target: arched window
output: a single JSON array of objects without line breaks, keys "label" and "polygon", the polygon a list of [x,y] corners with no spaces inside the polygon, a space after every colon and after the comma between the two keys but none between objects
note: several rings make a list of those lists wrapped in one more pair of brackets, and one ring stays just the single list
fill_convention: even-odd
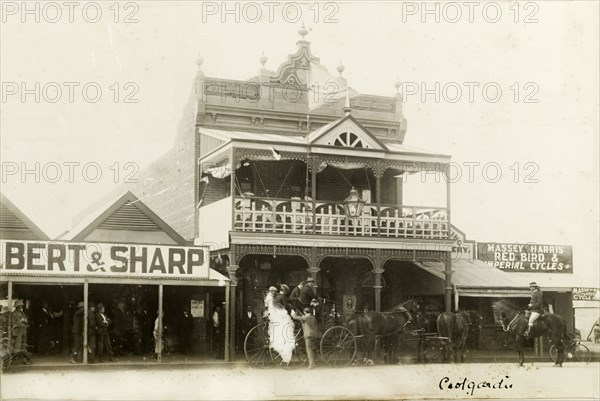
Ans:
[{"label": "arched window", "polygon": [[333,142],[334,146],[344,147],[363,148],[369,147],[355,134],[351,132],[344,132],[337,136]]}]

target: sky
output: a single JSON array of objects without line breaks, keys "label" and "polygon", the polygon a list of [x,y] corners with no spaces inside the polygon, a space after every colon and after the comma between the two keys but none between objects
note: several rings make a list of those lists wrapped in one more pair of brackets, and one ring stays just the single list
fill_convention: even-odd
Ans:
[{"label": "sky", "polygon": [[[59,9],[32,1],[25,11],[21,2],[2,2],[0,69],[2,92],[0,117],[2,173],[2,191],[52,238],[68,229],[73,217],[171,148],[201,55],[203,72],[210,77],[247,79],[258,74],[261,54],[267,55],[266,69],[276,70],[296,49],[301,23],[305,22],[312,51],[333,74],[341,61],[348,84],[360,93],[395,96],[394,82],[401,81],[408,129],[404,144],[452,156],[451,221],[471,239],[483,242],[508,242],[573,245],[574,271],[598,282],[598,70],[598,2],[585,1],[490,2],[456,3],[414,2],[367,2],[227,3],[228,14],[220,2],[77,2],[73,9],[63,6]],[[416,189],[424,179],[428,189],[435,177],[415,175],[405,193],[407,204],[427,205],[434,198],[431,192]]]}]

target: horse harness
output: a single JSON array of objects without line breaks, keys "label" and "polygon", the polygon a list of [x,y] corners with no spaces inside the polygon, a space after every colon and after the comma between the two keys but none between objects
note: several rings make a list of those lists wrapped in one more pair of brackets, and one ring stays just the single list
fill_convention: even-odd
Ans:
[{"label": "horse harness", "polygon": [[501,321],[501,324],[504,332],[508,332],[510,330],[517,319],[521,314],[521,312],[519,312],[515,314],[515,316],[507,326],[504,325],[504,320]]},{"label": "horse harness", "polygon": [[412,316],[408,310],[404,307],[400,307],[395,310],[391,313],[395,313],[400,312],[406,315],[408,319],[407,320],[401,327],[390,333],[382,335],[380,335],[380,337],[384,337],[393,335],[398,333],[404,329],[408,324],[412,323]]}]

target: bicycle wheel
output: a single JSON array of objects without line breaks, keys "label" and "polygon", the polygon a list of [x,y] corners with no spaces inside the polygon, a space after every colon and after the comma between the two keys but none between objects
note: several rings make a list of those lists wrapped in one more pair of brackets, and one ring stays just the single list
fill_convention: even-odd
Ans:
[{"label": "bicycle wheel", "polygon": [[253,367],[260,368],[264,368],[272,365],[272,359],[269,350],[270,346],[269,345],[268,324],[261,324],[252,328],[247,335],[244,342],[244,352],[247,360]]},{"label": "bicycle wheel", "polygon": [[582,344],[578,344],[575,349],[575,357],[577,361],[582,362],[589,363],[591,359],[591,353],[587,346],[586,346]]},{"label": "bicycle wheel", "polygon": [[[565,347],[564,351],[564,355],[565,361],[568,360],[573,360],[573,359],[577,360],[577,355],[571,350],[566,347]],[[555,344],[550,347],[549,353],[552,360],[555,364],[558,358],[558,349]]]}]

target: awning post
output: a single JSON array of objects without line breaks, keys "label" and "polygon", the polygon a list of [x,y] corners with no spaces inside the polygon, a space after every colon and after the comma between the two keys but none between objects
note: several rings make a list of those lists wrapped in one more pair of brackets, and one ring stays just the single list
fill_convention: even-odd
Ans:
[{"label": "awning post", "polygon": [[9,321],[8,328],[8,333],[7,350],[10,352],[12,340],[12,324],[13,302],[13,291],[12,280],[8,279],[8,303],[9,313],[8,317]]},{"label": "awning post", "polygon": [[459,293],[458,288],[455,284],[454,287],[454,307],[455,311],[459,309]]},{"label": "awning post", "polygon": [[89,321],[88,296],[88,285],[89,285],[86,279],[83,286],[84,313],[83,336],[83,346],[82,355],[83,361],[82,359],[83,364],[88,364],[88,325]]},{"label": "awning post", "polygon": [[156,347],[158,351],[157,354],[157,360],[160,364],[162,361],[163,327],[163,283],[159,284],[158,293],[158,335]]}]

